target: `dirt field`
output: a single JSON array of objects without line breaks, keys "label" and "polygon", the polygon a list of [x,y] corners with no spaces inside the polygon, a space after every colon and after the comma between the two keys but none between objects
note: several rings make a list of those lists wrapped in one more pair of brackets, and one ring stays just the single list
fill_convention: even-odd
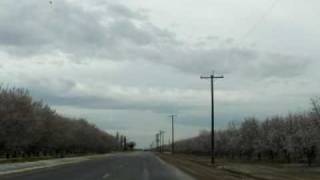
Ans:
[{"label": "dirt field", "polygon": [[320,167],[313,167],[309,168],[304,165],[296,164],[282,164],[260,163],[251,163],[231,162],[223,160],[217,160],[216,166],[214,167],[210,165],[209,157],[203,157],[187,155],[175,155],[173,156],[169,154],[159,154],[159,157],[168,162],[176,166],[187,173],[199,180],[263,180],[320,180]]}]

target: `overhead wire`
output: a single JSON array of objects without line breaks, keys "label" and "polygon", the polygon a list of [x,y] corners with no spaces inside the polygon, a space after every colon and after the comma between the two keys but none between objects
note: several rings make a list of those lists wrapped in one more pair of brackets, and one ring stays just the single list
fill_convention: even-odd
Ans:
[{"label": "overhead wire", "polygon": [[252,27],[248,29],[248,30],[243,36],[239,38],[239,47],[243,41],[257,30],[257,29],[267,18],[272,12],[274,8],[275,8],[277,4],[280,0],[273,0],[271,3],[271,4],[268,8],[256,22],[257,23],[254,23]]},{"label": "overhead wire", "polygon": [[229,51],[229,52],[227,56],[229,57],[227,58],[229,61],[232,60],[233,54],[234,56],[232,49],[236,49],[241,48],[242,43],[244,42],[246,38],[247,38],[257,30],[258,28],[267,18],[276,6],[280,0],[273,0],[271,3],[271,4],[267,9],[261,16],[256,23],[254,23],[252,27],[247,30],[245,34],[239,38],[237,39],[239,40],[235,40],[233,46]]}]

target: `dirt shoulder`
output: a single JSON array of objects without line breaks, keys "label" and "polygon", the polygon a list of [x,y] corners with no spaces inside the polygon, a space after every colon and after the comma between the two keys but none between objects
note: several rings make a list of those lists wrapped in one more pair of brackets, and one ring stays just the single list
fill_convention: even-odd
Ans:
[{"label": "dirt shoulder", "polygon": [[218,160],[215,167],[210,164],[210,158],[206,157],[188,155],[174,154],[176,155],[166,154],[157,154],[160,158],[169,163],[174,165],[183,171],[191,175],[196,179],[201,180],[240,180],[238,179],[245,180],[320,180],[320,167],[314,167],[310,168],[300,164],[276,164],[260,163],[238,162],[232,162],[224,160]]},{"label": "dirt shoulder", "polygon": [[238,179],[245,180],[254,180],[254,178],[248,177],[248,176],[237,173],[230,172],[216,168],[205,162],[197,161],[196,159],[192,159],[191,157],[187,158],[183,156],[179,155],[174,155],[174,156],[167,154],[157,154],[161,159],[175,166],[181,170],[189,174],[198,180],[240,180]]}]

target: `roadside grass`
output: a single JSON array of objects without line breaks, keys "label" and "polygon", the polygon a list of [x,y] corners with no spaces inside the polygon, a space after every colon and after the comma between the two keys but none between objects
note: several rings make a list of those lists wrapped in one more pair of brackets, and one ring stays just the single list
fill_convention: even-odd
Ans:
[{"label": "roadside grass", "polygon": [[[209,167],[215,170],[221,170],[219,171],[211,171],[211,173],[215,173],[219,172],[221,177],[221,171],[226,172],[226,175],[231,174],[236,177],[238,175],[237,179],[248,179],[271,180],[320,180],[320,166],[308,167],[304,164],[285,164],[275,163],[249,162],[243,162],[236,160],[217,159],[214,168],[210,163],[210,158],[208,157],[191,155],[179,154],[172,155],[160,155],[160,157],[166,156],[170,156],[170,159],[176,159],[180,161],[186,161],[201,165],[203,167]],[[197,169],[192,170],[197,172]]]}]

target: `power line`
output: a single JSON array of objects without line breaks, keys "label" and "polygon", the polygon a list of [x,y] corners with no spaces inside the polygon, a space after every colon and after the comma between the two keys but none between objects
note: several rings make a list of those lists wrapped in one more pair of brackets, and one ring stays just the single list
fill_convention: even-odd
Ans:
[{"label": "power line", "polygon": [[251,34],[256,31],[256,30],[259,26],[261,24],[265,21],[268,16],[272,11],[275,8],[276,4],[280,1],[278,0],[274,0],[266,11],[262,15],[258,20],[258,21],[255,22],[251,28],[249,28],[247,32],[240,38],[239,39],[239,45],[241,45],[241,41],[242,42]]},{"label": "power line", "polygon": [[[246,40],[245,39],[255,32],[259,26],[263,23],[268,16],[273,10],[276,7],[277,3],[281,0],[274,0],[270,3],[272,4],[267,9],[261,16],[258,21],[255,22],[251,28],[250,27],[246,33],[245,33],[240,37],[235,39],[234,43],[233,48],[240,48],[242,43]],[[228,61],[229,60],[232,60],[233,56],[233,55],[232,51],[230,51],[227,56]]]}]

